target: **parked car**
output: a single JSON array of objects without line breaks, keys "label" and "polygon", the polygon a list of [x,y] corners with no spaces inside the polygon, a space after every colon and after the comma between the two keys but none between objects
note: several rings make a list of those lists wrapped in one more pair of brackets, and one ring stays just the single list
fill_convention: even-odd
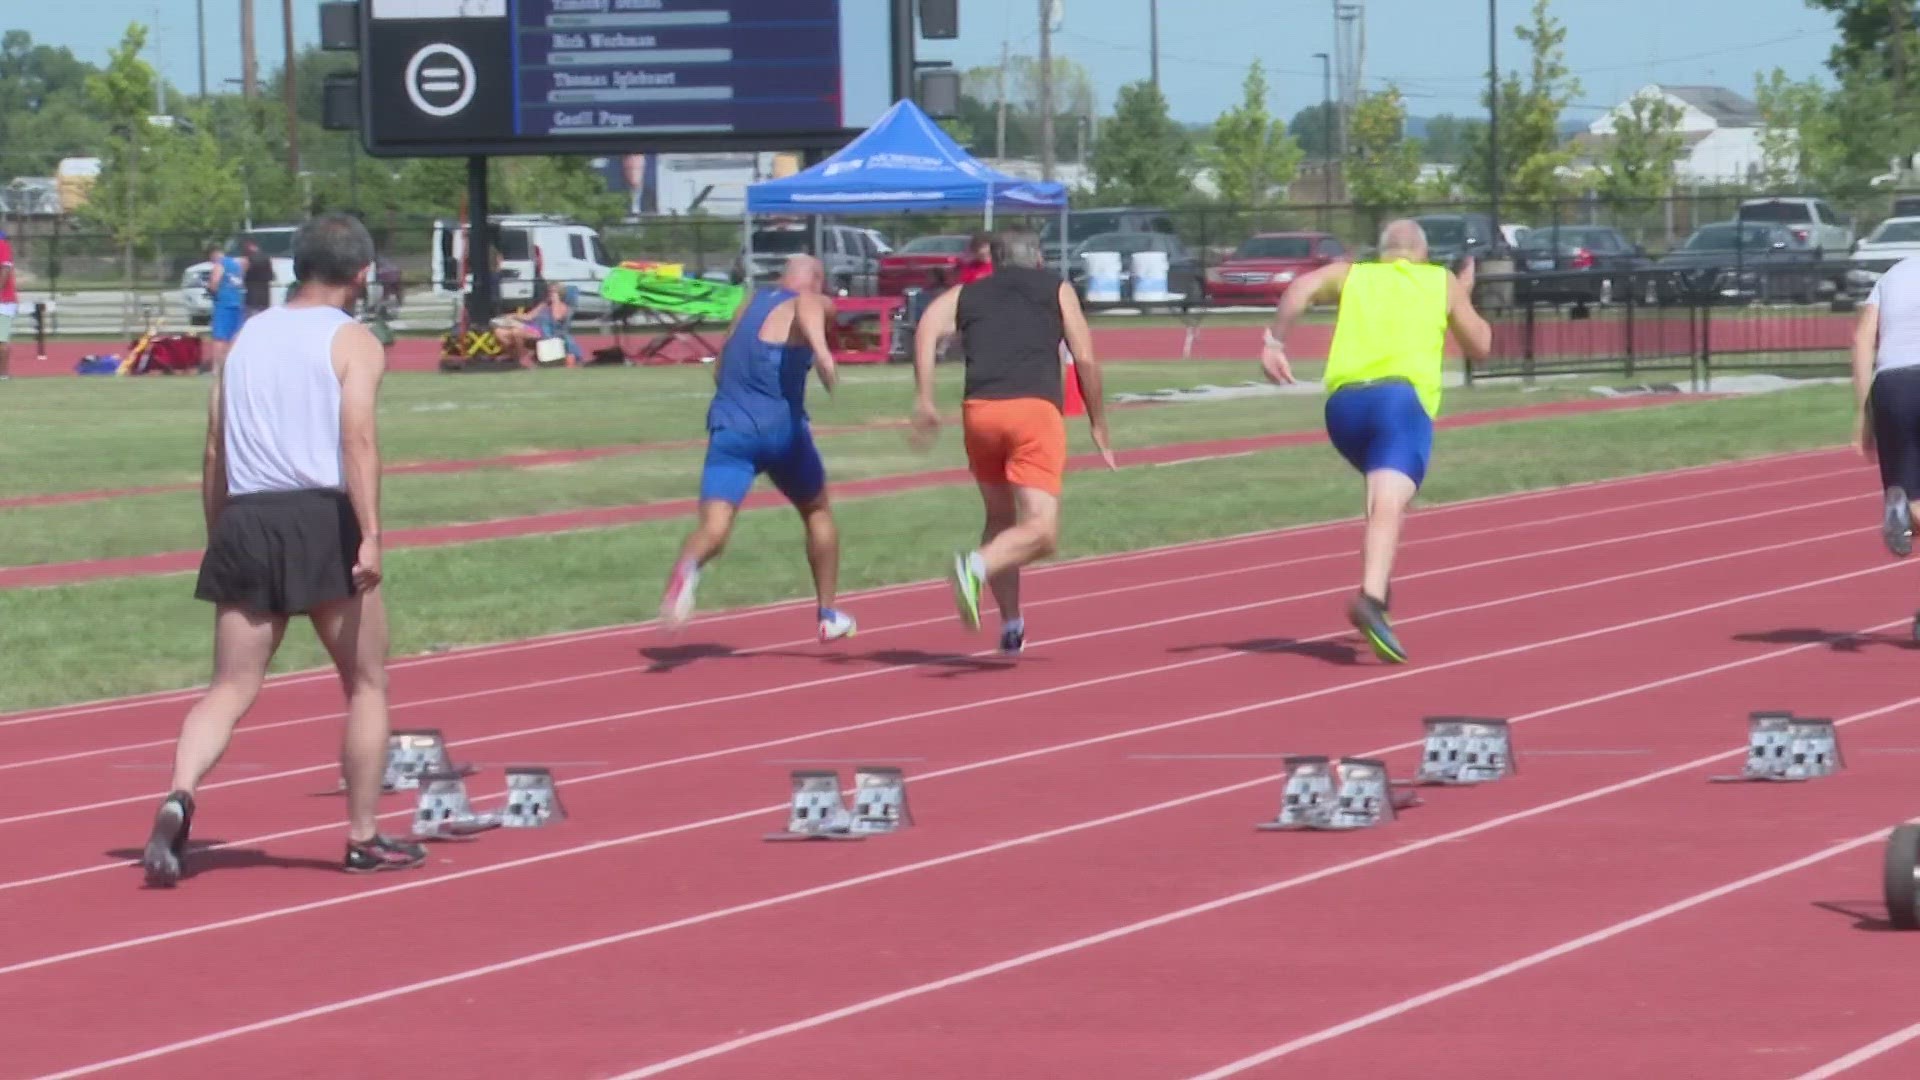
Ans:
[{"label": "parked car", "polygon": [[[1068,216],[1067,247],[1072,247],[1091,237],[1122,233],[1153,233],[1177,236],[1177,230],[1171,214],[1161,208],[1095,208],[1071,211]],[[1059,216],[1055,215],[1047,218],[1040,234],[1048,265],[1058,271],[1062,255]]]},{"label": "parked car", "polygon": [[1850,259],[1850,268],[1846,276],[1846,292],[1856,299],[1865,299],[1882,274],[1904,259],[1920,255],[1920,215],[1891,218],[1883,222],[1866,238],[1858,244]]},{"label": "parked car", "polygon": [[1346,250],[1337,239],[1326,233],[1265,233],[1244,241],[1232,255],[1205,273],[1205,298],[1209,304],[1276,304],[1289,285],[1298,277],[1346,256]]},{"label": "parked car", "polygon": [[877,288],[881,250],[870,230],[839,224],[822,224],[819,228],[819,250],[815,250],[814,228],[806,222],[775,223],[755,230],[752,235],[752,282],[763,285],[778,278],[790,256],[797,254],[813,254],[824,263],[829,290],[849,295],[871,295]]},{"label": "parked car", "polygon": [[1204,284],[1199,258],[1177,237],[1160,233],[1131,232],[1096,235],[1075,246],[1070,271],[1070,279],[1076,291],[1085,299],[1087,273],[1085,256],[1090,253],[1110,252],[1120,256],[1121,304],[1131,304],[1133,293],[1132,257],[1135,253],[1159,251],[1168,255],[1168,291],[1183,297],[1171,304],[1184,309],[1204,300]]},{"label": "parked car", "polygon": [[1628,240],[1617,228],[1592,226],[1546,226],[1531,231],[1515,253],[1516,273],[1565,273],[1565,276],[1521,279],[1516,293],[1523,299],[1582,300],[1606,304],[1623,297],[1634,282],[1634,272],[1653,265],[1644,249]]},{"label": "parked car", "polygon": [[1747,200],[1740,205],[1736,218],[1740,222],[1761,222],[1782,225],[1789,229],[1791,246],[1812,250],[1819,259],[1841,259],[1852,248],[1855,239],[1852,219],[1836,212],[1823,199],[1798,197]]},{"label": "parked car", "polygon": [[[269,258],[273,267],[272,305],[283,304],[293,283],[291,244],[297,226],[271,226],[244,231],[229,239],[223,251],[229,256],[244,257],[244,242],[251,241],[258,245],[262,254]],[[180,299],[191,325],[205,325],[211,321],[212,299],[206,288],[212,272],[212,262],[200,261],[186,268],[182,275]]]},{"label": "parked car", "polygon": [[928,289],[941,288],[957,279],[958,269],[970,251],[971,237],[966,235],[938,235],[919,237],[909,241],[897,251],[882,257],[879,261],[877,274],[879,296],[900,296],[910,289]]},{"label": "parked car", "polygon": [[1456,266],[1467,256],[1480,260],[1504,249],[1504,235],[1494,228],[1490,215],[1478,213],[1424,215],[1416,218],[1427,238],[1430,262]]},{"label": "parked car", "polygon": [[1796,245],[1788,225],[1759,222],[1724,222],[1701,227],[1682,245],[1655,263],[1657,292],[1662,302],[1735,301],[1793,299],[1808,301],[1818,295],[1822,272],[1813,250]]}]

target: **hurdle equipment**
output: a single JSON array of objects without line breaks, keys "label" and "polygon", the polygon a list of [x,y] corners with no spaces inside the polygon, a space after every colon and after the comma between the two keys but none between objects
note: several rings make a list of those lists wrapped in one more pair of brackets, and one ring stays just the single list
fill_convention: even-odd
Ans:
[{"label": "hurdle equipment", "polygon": [[471,806],[463,775],[456,773],[430,773],[419,775],[419,797],[413,821],[412,833],[415,838],[446,839],[462,838],[500,827],[503,822],[501,813],[477,813]]},{"label": "hurdle equipment", "polygon": [[[853,816],[843,804],[839,774],[832,770],[794,770],[791,774],[791,800],[789,817],[785,831],[768,834],[765,839],[771,841],[834,840],[864,840],[865,834],[852,832]],[[902,788],[901,810],[904,811],[904,788]]]},{"label": "hurdle equipment", "polygon": [[442,732],[437,729],[409,729],[390,732],[387,760],[383,780],[383,790],[389,793],[419,789],[421,776],[428,773],[471,776],[478,770],[470,766],[457,766],[452,761]]},{"label": "hurdle equipment", "polygon": [[1501,779],[1517,772],[1509,724],[1507,720],[1466,717],[1430,717],[1425,720],[1425,739],[1422,762],[1414,783],[1421,785],[1471,785]]},{"label": "hurdle equipment", "polygon": [[505,769],[507,803],[501,813],[501,825],[511,828],[526,828],[541,827],[565,820],[567,816],[557,792],[557,785],[549,768],[528,766],[510,766]]},{"label": "hurdle equipment", "polygon": [[1711,777],[1712,782],[1795,782],[1829,776],[1845,766],[1835,725],[1831,719],[1797,717],[1790,712],[1774,711],[1756,711],[1749,716],[1748,755],[1740,775]]},{"label": "hurdle equipment", "polygon": [[1889,835],[1884,854],[1884,894],[1889,924],[1897,930],[1920,930],[1920,824],[1909,822],[1895,827]]},{"label": "hurdle equipment", "polygon": [[900,768],[879,766],[858,766],[855,770],[853,801],[849,832],[856,835],[884,835],[913,824],[908,804],[904,773]]},{"label": "hurdle equipment", "polygon": [[1395,819],[1397,809],[1414,803],[1395,797],[1386,764],[1376,759],[1344,757],[1335,761],[1325,756],[1303,755],[1285,759],[1286,777],[1280,813],[1274,820],[1257,825],[1261,831],[1344,831],[1369,827]]}]

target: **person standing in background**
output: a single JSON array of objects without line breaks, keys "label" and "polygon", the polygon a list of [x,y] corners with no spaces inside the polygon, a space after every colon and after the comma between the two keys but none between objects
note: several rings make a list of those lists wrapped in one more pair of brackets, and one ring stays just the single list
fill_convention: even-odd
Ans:
[{"label": "person standing in background", "polygon": [[255,241],[249,240],[242,245],[245,254],[244,289],[244,309],[243,322],[272,306],[272,289],[274,282],[273,262],[263,254]]},{"label": "person standing in background", "polygon": [[[206,286],[213,301],[210,323],[211,351],[211,370],[219,372],[245,318],[244,267],[239,259],[225,254],[219,247],[209,248],[208,257],[213,266]],[[209,370],[209,364],[202,362],[202,371]]]},{"label": "person standing in background", "polygon": [[17,276],[11,244],[4,230],[0,230],[0,382],[10,378],[10,344],[13,325],[17,317],[18,309]]}]

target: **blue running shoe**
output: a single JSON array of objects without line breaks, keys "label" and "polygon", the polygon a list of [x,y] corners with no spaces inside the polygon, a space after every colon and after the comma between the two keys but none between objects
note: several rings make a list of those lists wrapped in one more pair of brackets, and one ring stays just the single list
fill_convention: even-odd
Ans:
[{"label": "blue running shoe", "polygon": [[1406,663],[1408,658],[1391,627],[1386,606],[1363,593],[1355,597],[1349,608],[1349,618],[1352,624],[1367,640],[1376,655],[1381,661],[1392,664]]},{"label": "blue running shoe", "polygon": [[1003,655],[1020,655],[1024,650],[1025,638],[1024,623],[1009,625],[1003,628],[1000,639],[999,650]]},{"label": "blue running shoe", "polygon": [[1908,557],[1912,551],[1913,522],[1911,505],[1904,490],[1898,486],[1886,488],[1882,528],[1883,539],[1889,552],[1900,558]]}]

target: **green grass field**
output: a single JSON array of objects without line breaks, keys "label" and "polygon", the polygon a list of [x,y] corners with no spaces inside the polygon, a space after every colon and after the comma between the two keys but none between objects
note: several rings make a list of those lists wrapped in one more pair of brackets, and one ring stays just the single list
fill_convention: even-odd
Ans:
[{"label": "green grass field", "polygon": [[[663,521],[618,528],[388,553],[396,654],[649,618],[685,521]],[[1845,389],[1818,387],[1744,399],[1502,424],[1442,433],[1428,503],[1836,443],[1847,434]],[[468,378],[399,374],[390,379],[382,412],[388,461],[481,457],[515,452],[699,439],[709,376],[691,368],[598,370]],[[176,575],[0,593],[1,710],[191,685],[206,677],[209,609],[191,599],[191,577]],[[207,384],[158,380],[15,380],[0,401],[0,496],[195,482]],[[1075,475],[1069,486],[1063,556],[1083,555],[1347,516],[1358,502],[1354,479],[1324,445],[1161,467]],[[686,497],[696,484],[699,449],[658,449],[560,466],[388,478],[386,518],[395,527]],[[191,549],[202,541],[196,493],[190,491],[60,506],[0,510],[0,566]],[[848,590],[930,577],[978,530],[977,499],[969,488],[954,487],[842,500],[843,584]],[[1306,395],[1147,406],[1114,414],[1116,443],[1138,447],[1317,427],[1321,399]],[[711,608],[802,596],[811,591],[790,510],[748,511],[729,553],[703,584],[702,605]],[[963,462],[954,430],[927,456],[909,450],[898,428],[830,435],[821,442],[838,479],[955,467]],[[850,371],[839,400],[816,403],[817,426],[898,420],[910,398],[910,373],[893,368]],[[1115,393],[1240,383],[1257,375],[1249,363],[1109,365]],[[1449,391],[1449,413],[1586,395],[1592,379],[1525,390],[1509,387]],[[309,632],[292,633],[279,665],[284,670],[322,662]],[[943,403],[956,401],[955,370],[943,369]],[[1087,449],[1084,424],[1073,425],[1075,449]]]}]

